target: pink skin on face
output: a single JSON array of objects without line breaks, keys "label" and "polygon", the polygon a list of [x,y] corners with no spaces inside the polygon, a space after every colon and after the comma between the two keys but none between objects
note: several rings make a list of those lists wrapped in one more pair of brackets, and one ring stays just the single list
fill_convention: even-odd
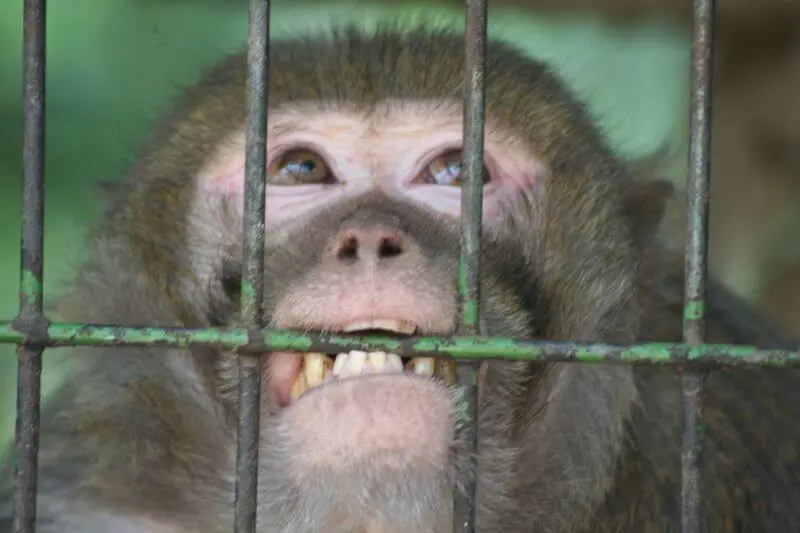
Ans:
[{"label": "pink skin on face", "polygon": [[[421,175],[438,155],[461,148],[462,124],[458,107],[451,113],[438,109],[430,112],[417,106],[406,104],[389,107],[387,112],[367,115],[342,111],[321,114],[317,111],[277,113],[271,115],[268,136],[267,166],[288,150],[301,148],[315,152],[323,158],[337,180],[337,184],[291,185],[267,185],[267,224],[274,225],[308,213],[344,198],[356,196],[372,189],[380,189],[391,195],[412,200],[452,218],[460,217],[461,191],[459,187],[421,182]],[[484,187],[483,212],[484,221],[491,222],[500,216],[521,190],[531,190],[542,165],[523,150],[521,141],[495,129],[487,128],[485,147],[485,162],[492,179]],[[201,180],[205,189],[216,194],[222,193],[243,205],[244,161],[243,136],[239,136],[219,163],[203,170]]]},{"label": "pink skin on face", "polygon": [[[354,197],[371,190],[382,190],[389,196],[411,200],[453,219],[460,217],[461,187],[423,183],[421,176],[438,155],[461,148],[462,132],[461,107],[429,109],[418,103],[391,103],[379,112],[368,115],[356,112],[292,109],[273,112],[269,118],[267,166],[289,150],[300,149],[312,151],[322,157],[337,180],[335,184],[267,185],[267,226],[273,227],[349,197]],[[336,331],[350,323],[377,317],[407,320],[429,331],[444,331],[450,326],[441,322],[447,315],[429,298],[442,295],[412,294],[402,280],[379,279],[367,290],[363,278],[357,287],[339,293],[349,295],[345,300],[327,295],[315,300],[316,309],[303,314],[305,328],[313,317],[314,328]],[[521,192],[532,189],[543,167],[524,147],[523,142],[488,123],[485,139],[485,160],[491,179],[484,187],[483,210],[484,224],[498,219]],[[241,208],[244,194],[244,135],[239,134],[205,166],[199,177],[202,190],[231,199]],[[291,387],[300,370],[302,358],[298,353],[280,352],[270,358],[270,393],[277,406],[288,406]]]}]

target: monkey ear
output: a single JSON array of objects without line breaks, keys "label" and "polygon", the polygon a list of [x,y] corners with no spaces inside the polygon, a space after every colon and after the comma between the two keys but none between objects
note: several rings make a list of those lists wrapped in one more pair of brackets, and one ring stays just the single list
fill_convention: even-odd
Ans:
[{"label": "monkey ear", "polygon": [[631,180],[624,193],[623,206],[624,214],[632,224],[638,240],[648,242],[655,236],[666,212],[669,200],[672,198],[675,188],[671,182],[664,180]]},{"label": "monkey ear", "polygon": [[219,272],[217,280],[222,291],[222,295],[213,291],[207,317],[210,324],[214,327],[221,327],[229,324],[231,317],[235,314],[238,309],[241,292],[241,266],[235,262],[225,259]]},{"label": "monkey ear", "polygon": [[241,267],[230,261],[223,261],[223,264],[220,275],[220,282],[226,296],[232,301],[238,303],[241,296],[241,286],[242,282]]}]

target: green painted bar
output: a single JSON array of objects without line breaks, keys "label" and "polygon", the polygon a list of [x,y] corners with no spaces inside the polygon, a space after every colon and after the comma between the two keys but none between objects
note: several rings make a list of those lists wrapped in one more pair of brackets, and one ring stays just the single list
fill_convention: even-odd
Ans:
[{"label": "green painted bar", "polygon": [[[725,365],[758,364],[777,366],[800,365],[800,349],[763,350],[753,346],[708,344],[693,346],[680,343],[653,343],[629,345],[553,342],[493,337],[412,337],[402,338],[321,334],[265,329],[262,333],[265,345],[274,351],[288,351],[334,353],[351,350],[388,351],[402,355],[450,356],[456,359],[469,360],[499,359],[514,360],[639,364],[719,363]],[[151,345],[181,347],[208,345],[224,349],[243,347],[248,344],[247,330],[243,328],[159,328],[53,323],[46,329],[50,339],[35,339],[49,346],[92,346]],[[24,334],[13,329],[11,322],[0,322],[0,343],[24,343],[26,339]]]},{"label": "green painted bar", "polygon": [[20,276],[20,302],[22,308],[32,308],[37,306],[42,297],[42,285],[37,274],[28,269],[22,268]]}]

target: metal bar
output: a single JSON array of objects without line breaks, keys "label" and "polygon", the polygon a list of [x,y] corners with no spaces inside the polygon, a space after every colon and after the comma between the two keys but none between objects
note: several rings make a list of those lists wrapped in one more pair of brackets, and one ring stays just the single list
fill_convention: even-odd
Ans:
[{"label": "metal bar", "polygon": [[[268,62],[269,48],[269,0],[251,0],[249,10],[248,49],[247,53],[248,71],[248,108],[246,138],[244,230],[244,258],[241,305],[242,318],[249,327],[248,342],[250,348],[262,344],[260,330],[263,325],[265,219],[266,215],[266,153]],[[235,501],[235,533],[255,533],[257,519],[258,459],[260,424],[261,382],[263,359],[253,352],[239,354],[239,376],[237,458]]]},{"label": "metal bar", "polygon": [[[44,189],[45,132],[45,31],[46,9],[45,0],[25,0],[23,19],[23,113],[22,226],[20,247],[21,253],[19,314],[13,325],[19,330],[36,333],[47,325],[42,313]],[[16,458],[13,533],[34,533],[36,526],[38,453],[39,441],[41,371],[41,358],[44,347],[37,344],[20,345],[17,349],[18,369],[15,446]]]},{"label": "metal bar", "polygon": [[[684,342],[692,346],[701,346],[705,338],[705,313],[707,262],[707,246],[711,142],[713,39],[715,0],[693,0],[694,25],[693,33],[689,180],[687,186],[687,236],[685,261],[684,328]],[[702,426],[703,392],[707,370],[694,370],[682,374],[683,428],[683,441],[681,457],[682,479],[682,533],[699,533],[701,529],[701,507],[702,479],[700,474],[703,456],[703,430]]]},{"label": "metal bar", "polygon": [[[480,334],[480,269],[484,164],[484,127],[485,97],[484,74],[486,58],[487,0],[466,0],[465,58],[464,67],[463,138],[461,169],[463,177],[461,207],[462,236],[460,265],[458,282],[461,299],[461,313],[458,334],[466,336],[476,336]],[[464,463],[463,469],[456,472],[457,480],[454,498],[454,532],[471,533],[475,530],[476,465],[478,450],[478,390],[477,367],[474,362],[458,362],[458,385],[461,390],[459,410],[459,428],[468,447],[466,451],[472,459]]]},{"label": "metal bar", "polygon": [[[401,356],[448,356],[456,359],[481,360],[503,360],[632,364],[699,364],[793,366],[800,365],[800,347],[793,346],[780,349],[760,349],[756,346],[742,345],[707,344],[696,346],[679,343],[610,344],[600,343],[557,342],[497,337],[473,337],[469,336],[392,338],[372,335],[361,336],[265,329],[261,332],[264,351],[285,351],[335,353],[352,350],[373,351],[390,351]],[[35,342],[44,346],[154,346],[178,348],[207,346],[223,350],[241,349],[250,345],[249,330],[242,328],[161,328],[53,323],[43,330]],[[15,330],[11,322],[0,322],[0,343],[26,343],[27,333]]]},{"label": "metal bar", "polygon": [[235,486],[235,533],[255,533],[257,509],[258,455],[258,446],[260,423],[260,373],[257,356],[241,355],[239,361],[238,420],[236,477]]}]

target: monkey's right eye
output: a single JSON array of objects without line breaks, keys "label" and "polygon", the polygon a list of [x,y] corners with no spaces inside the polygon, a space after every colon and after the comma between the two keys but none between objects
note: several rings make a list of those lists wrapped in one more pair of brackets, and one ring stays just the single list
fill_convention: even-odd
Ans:
[{"label": "monkey's right eye", "polygon": [[312,151],[305,149],[294,149],[281,154],[269,167],[268,172],[270,182],[276,184],[289,185],[301,183],[320,184],[329,184],[337,181],[323,157]]}]

